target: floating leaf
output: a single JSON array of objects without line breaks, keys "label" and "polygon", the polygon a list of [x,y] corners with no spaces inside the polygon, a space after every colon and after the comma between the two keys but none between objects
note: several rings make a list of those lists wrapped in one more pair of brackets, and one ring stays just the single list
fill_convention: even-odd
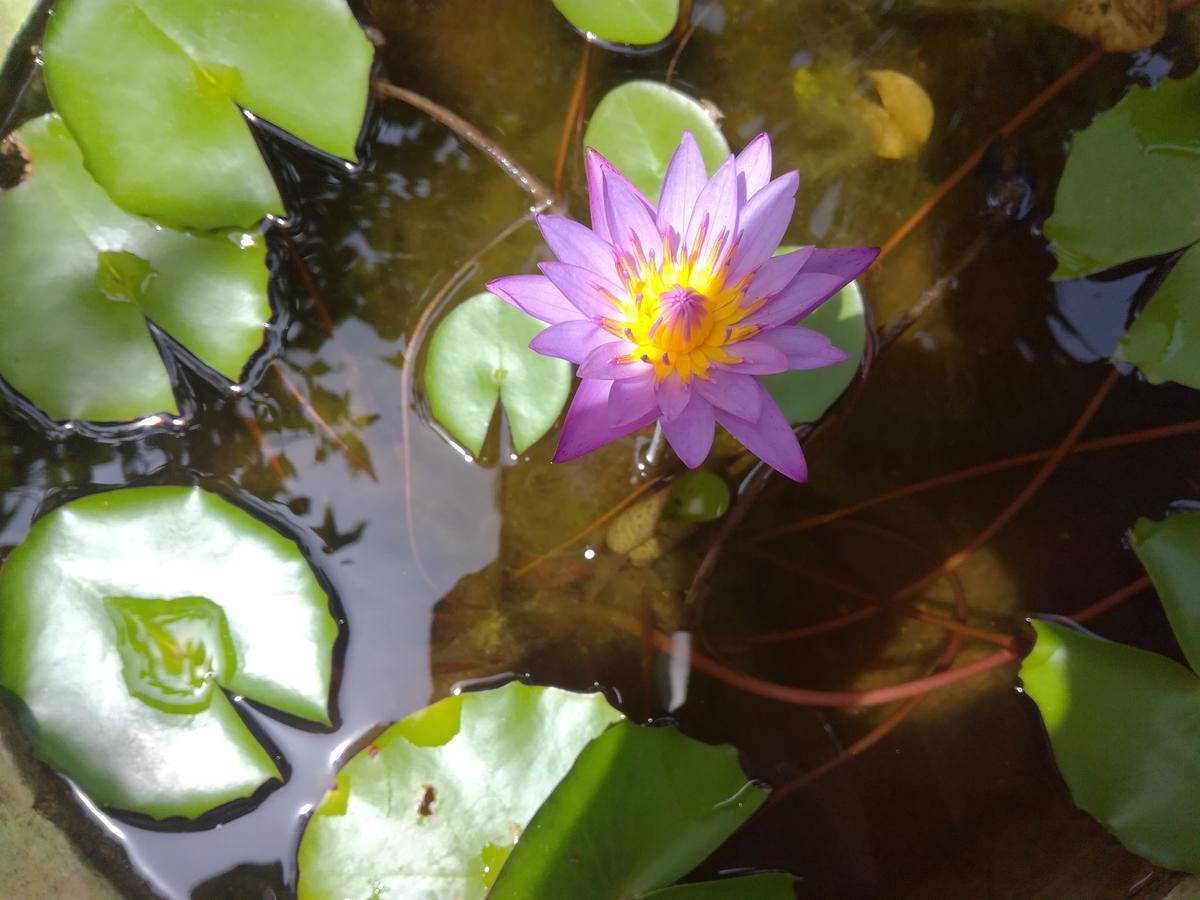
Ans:
[{"label": "floating leaf", "polygon": [[1193,670],[1200,672],[1200,593],[1200,513],[1191,512],[1172,515],[1161,521],[1142,519],[1137,522],[1132,533],[1132,547],[1151,577],[1180,646]]},{"label": "floating leaf", "polygon": [[1069,628],[1036,621],[1037,644],[1020,669],[1025,689],[1036,702],[1050,736],[1058,765],[1078,805],[1106,825],[1130,850],[1166,868],[1200,871],[1200,745],[1200,679],[1181,665],[1155,654],[1083,635]]},{"label": "floating leaf", "polygon": [[577,29],[605,41],[616,43],[642,45],[658,43],[671,33],[679,16],[679,0],[606,0],[602,4],[591,0],[554,0],[555,7]]},{"label": "floating leaf", "polygon": [[731,498],[727,483],[720,477],[705,470],[694,470],[686,473],[671,486],[666,504],[661,515],[664,519],[694,522],[705,522],[720,518],[728,511]]},{"label": "floating leaf", "polygon": [[1114,107],[1096,117],[1095,121],[1075,138],[1056,196],[1054,215],[1046,222],[1045,233],[1053,243],[1059,261],[1054,279],[1069,279],[1095,274],[1124,262],[1175,251],[1200,239],[1200,125],[1200,74],[1181,80],[1164,80],[1150,90],[1136,86]]},{"label": "floating leaf", "polygon": [[335,788],[316,811],[303,834],[299,854],[301,900],[380,897],[481,899],[525,825],[570,767],[584,746],[621,716],[598,694],[579,694],[512,683],[496,690],[452,696],[395,724],[342,768]]},{"label": "floating leaf", "polygon": [[100,805],[156,817],[195,816],[248,795],[280,774],[274,761],[246,727],[224,690],[285,713],[327,725],[332,648],[337,632],[325,594],[295,543],[229,503],[197,488],[155,487],[118,490],[73,501],[40,518],[0,571],[0,683],[18,698],[29,715],[26,724],[37,755],[76,781]]},{"label": "floating leaf", "polygon": [[1166,32],[1168,16],[1168,0],[1060,0],[1054,19],[1060,25],[1096,43],[1108,52],[1131,53],[1147,49],[1159,41]]},{"label": "floating leaf", "polygon": [[584,136],[584,145],[596,150],[608,159],[653,201],[657,201],[666,169],[685,130],[694,134],[710,174],[730,155],[729,147],[717,124],[701,104],[686,95],[659,82],[649,81],[631,81],[609,92],[595,109]]},{"label": "floating leaf", "polygon": [[59,0],[47,31],[44,48],[45,76],[51,99],[81,145],[89,170],[119,204],[130,211],[179,226],[207,229],[234,225],[250,227],[267,214],[283,214],[281,198],[239,107],[245,108],[323,151],[352,160],[368,95],[372,48],[342,0]]},{"label": "floating leaf", "polygon": [[54,419],[126,420],[177,409],[164,363],[146,324],[148,318],[227,379],[237,381],[249,356],[260,346],[270,311],[266,290],[265,250],[261,238],[247,234],[189,234],[158,226],[120,210],[85,172],[78,149],[60,119],[49,115],[24,125],[16,134],[31,161],[32,174],[14,189],[0,194],[0,233],[4,233],[4,266],[0,268],[0,375]]},{"label": "floating leaf", "polygon": [[37,0],[0,0],[0,64],[4,61],[9,49],[25,22]]},{"label": "floating leaf", "polygon": [[933,104],[925,90],[911,77],[892,70],[873,70],[866,73],[874,85],[880,99],[878,103],[858,95],[852,97],[851,108],[870,134],[875,155],[887,159],[901,159],[913,155],[923,147],[931,134],[934,116]]},{"label": "floating leaf", "polygon": [[[686,875],[750,817],[764,801],[768,792],[747,782],[733,747],[705,745],[687,738],[675,728],[644,728],[622,721],[591,742],[533,818],[500,873],[488,900],[523,900],[534,897],[603,900],[644,897]],[[768,897],[789,898],[793,895],[789,882],[774,880]],[[747,896],[728,891],[720,896]]]},{"label": "floating leaf", "polygon": [[863,297],[857,282],[852,282],[798,324],[802,327],[817,331],[829,337],[833,344],[849,355],[848,359],[834,365],[808,370],[791,371],[762,377],[763,383],[790,423],[814,422],[820,419],[855,378],[861,366],[866,347],[867,329]]},{"label": "floating leaf", "polygon": [[1200,246],[1192,246],[1173,268],[1127,333],[1118,350],[1119,357],[1135,365],[1155,385],[1169,380],[1200,390]]},{"label": "floating leaf", "polygon": [[476,455],[480,454],[498,399],[507,415],[516,452],[522,453],[552,428],[568,399],[572,380],[570,364],[563,360],[541,356],[528,348],[528,344],[545,326],[489,293],[481,293],[462,303],[443,320],[431,337],[425,371],[425,384],[433,415],[451,434]]}]

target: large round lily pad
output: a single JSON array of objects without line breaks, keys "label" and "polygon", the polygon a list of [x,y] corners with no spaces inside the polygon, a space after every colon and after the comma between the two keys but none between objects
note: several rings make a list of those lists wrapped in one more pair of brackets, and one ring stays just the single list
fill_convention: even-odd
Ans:
[{"label": "large round lily pad", "polygon": [[89,170],[122,207],[160,221],[193,228],[249,227],[268,213],[283,214],[283,206],[273,179],[243,118],[242,107],[326,152],[352,160],[367,100],[373,49],[342,0],[58,0],[44,43],[45,77],[51,99],[82,146]]},{"label": "large round lily pad", "polygon": [[609,42],[640,45],[657,43],[669,36],[679,16],[680,0],[605,0],[601,3],[594,0],[554,0],[554,4],[566,19],[580,31]]},{"label": "large round lily pad", "polygon": [[122,211],[88,175],[75,142],[58,116],[47,116],[24,125],[16,134],[29,160],[30,174],[18,187],[0,194],[0,234],[4,234],[0,286],[0,375],[54,420],[123,421],[177,409],[166,369],[146,322],[152,321],[227,380],[238,381],[249,357],[261,344],[270,315],[264,245],[260,236],[242,233],[186,233],[159,226]]},{"label": "large round lily pad", "polygon": [[380,897],[426,900],[482,898],[522,830],[588,742],[621,717],[599,694],[579,694],[512,683],[498,690],[452,696],[394,725],[341,769],[334,789],[314,814],[301,841],[299,894],[304,900]]},{"label": "large round lily pad", "polygon": [[689,131],[694,135],[709,172],[713,172],[730,154],[729,146],[712,116],[693,98],[660,82],[652,81],[631,81],[612,90],[597,105],[584,135],[584,145],[596,150],[608,159],[652,201],[657,201],[666,170],[684,132]]},{"label": "large round lily pad", "polygon": [[295,716],[327,725],[332,649],[337,633],[326,594],[295,543],[226,501],[197,488],[151,487],[101,493],[70,502],[42,517],[0,570],[0,684],[19,698],[36,754],[74,780],[100,805],[155,817],[193,817],[253,793],[280,771],[245,725],[225,691]]}]

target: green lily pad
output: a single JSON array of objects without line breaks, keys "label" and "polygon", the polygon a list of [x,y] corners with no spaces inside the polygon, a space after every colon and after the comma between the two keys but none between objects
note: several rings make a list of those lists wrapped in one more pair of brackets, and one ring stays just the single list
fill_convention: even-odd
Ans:
[{"label": "green lily pad", "polygon": [[36,4],[38,0],[0,0],[0,64],[4,60],[13,41],[22,28],[31,11]]},{"label": "green lily pad", "polygon": [[1050,736],[1055,758],[1077,804],[1102,822],[1130,850],[1166,868],[1200,872],[1200,726],[1200,678],[1181,665],[1155,654],[1083,635],[1071,629],[1044,622],[1034,622],[1038,642],[1020,670],[1025,689],[1037,704]]},{"label": "green lily pad", "polygon": [[662,518],[687,522],[707,522],[721,518],[728,510],[731,500],[729,488],[725,480],[707,470],[694,470],[686,473],[672,484],[662,510]]},{"label": "green lily pad", "polygon": [[299,852],[299,894],[302,900],[381,897],[473,900],[484,896],[516,839],[588,742],[622,717],[598,694],[579,694],[512,683],[497,690],[452,696],[395,724],[342,768],[335,788],[315,812],[304,833]]},{"label": "green lily pad", "polygon": [[295,543],[234,506],[196,487],[127,488],[74,500],[40,518],[0,571],[0,684],[17,696],[27,714],[25,724],[38,756],[77,782],[98,805],[155,817],[195,817],[231,801],[249,796],[280,773],[274,761],[245,725],[225,692],[241,695],[280,712],[327,725],[333,644],[337,634],[327,597]]},{"label": "green lily pad", "polygon": [[353,159],[368,95],[373,49],[342,0],[59,0],[47,31],[44,47],[45,77],[51,100],[81,145],[89,170],[121,207],[159,221],[190,228],[250,227],[267,214],[283,214],[281,198],[240,109],[246,109],[313,146],[343,159]]},{"label": "green lily pad", "polygon": [[848,354],[848,359],[834,365],[811,370],[793,371],[761,377],[762,382],[790,422],[794,424],[818,421],[853,381],[861,367],[866,348],[867,328],[863,296],[857,282],[852,282],[800,322],[799,326],[825,334],[840,349]]},{"label": "green lily pad", "polygon": [[496,296],[487,292],[471,297],[448,314],[431,336],[425,368],[425,386],[433,415],[449,432],[475,455],[480,455],[498,401],[504,405],[516,452],[521,454],[552,428],[567,401],[572,383],[571,365],[564,360],[538,355],[527,345],[546,326],[515,309]]},{"label": "green lily pad", "polygon": [[1135,87],[1115,107],[1097,116],[1093,124],[1076,136],[1057,192],[1053,216],[1045,223],[1045,233],[1052,242],[1059,261],[1054,279],[1070,279],[1094,274],[1128,261],[1171,252],[1200,240],[1200,125],[1200,74],[1181,80],[1164,80],[1151,89]]},{"label": "green lily pad", "polygon": [[[675,728],[644,728],[625,722],[615,725],[586,746],[567,775],[534,816],[499,875],[488,900],[524,900],[536,897],[602,900],[643,897],[678,880],[700,863],[760,807],[768,792],[747,782],[733,747],[707,745],[687,738]],[[791,898],[791,888],[787,885],[768,896]]]},{"label": "green lily pad", "polygon": [[600,102],[593,113],[584,136],[584,145],[601,153],[623,173],[652,201],[657,202],[667,167],[685,131],[693,133],[710,174],[730,155],[729,146],[716,123],[700,103],[683,93],[656,81],[632,81],[613,89]]},{"label": "green lily pad", "polygon": [[1139,519],[1132,532],[1132,547],[1151,577],[1185,657],[1194,671],[1200,672],[1200,513],[1191,512],[1172,515],[1161,521]]},{"label": "green lily pad", "polygon": [[123,421],[177,409],[165,365],[146,323],[152,321],[230,382],[239,380],[247,360],[261,345],[270,315],[264,243],[259,235],[239,233],[186,233],[159,226],[121,211],[86,173],[77,147],[60,118],[48,116],[29,122],[16,133],[30,160],[31,175],[18,186],[0,195],[0,233],[4,234],[4,264],[0,269],[0,375],[54,420]]},{"label": "green lily pad", "polygon": [[1200,246],[1193,246],[1178,261],[1127,333],[1118,350],[1118,357],[1136,365],[1149,381],[1155,384],[1172,381],[1200,390]]},{"label": "green lily pad", "polygon": [[639,45],[654,44],[666,38],[674,28],[679,15],[679,0],[606,0],[602,4],[591,0],[553,0],[555,7],[578,30],[608,42]]}]

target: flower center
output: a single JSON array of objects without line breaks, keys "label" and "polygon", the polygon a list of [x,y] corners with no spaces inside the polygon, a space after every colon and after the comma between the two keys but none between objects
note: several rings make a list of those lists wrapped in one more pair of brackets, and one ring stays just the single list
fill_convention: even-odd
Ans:
[{"label": "flower center", "polygon": [[713,318],[708,306],[708,298],[696,290],[676,284],[658,296],[657,314],[646,337],[665,353],[676,356],[688,353],[705,342],[713,328]]}]

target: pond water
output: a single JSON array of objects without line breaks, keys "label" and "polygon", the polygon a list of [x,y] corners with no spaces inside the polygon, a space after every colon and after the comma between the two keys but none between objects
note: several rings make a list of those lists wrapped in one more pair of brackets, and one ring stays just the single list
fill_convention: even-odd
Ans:
[{"label": "pond water", "polygon": [[[495,427],[480,461],[465,459],[404,393],[405,366],[426,306],[446,310],[498,275],[529,270],[546,252],[530,223],[494,240],[527,212],[531,199],[487,158],[419,111],[392,100],[377,101],[369,116],[361,170],[347,174],[266,133],[266,151],[284,175],[292,221],[270,232],[281,349],[248,397],[230,396],[183,367],[196,410],[188,426],[112,443],[46,437],[13,412],[0,417],[2,545],[19,544],[39,510],[100,486],[196,482],[258,506],[294,534],[334,588],[348,636],[339,649],[336,729],[304,730],[242,703],[243,712],[278,751],[288,782],[252,803],[186,829],[103,814],[79,799],[86,841],[117,841],[152,890],[166,896],[288,897],[295,885],[295,851],[304,819],[331,784],[336,765],[374,732],[461,683],[518,673],[533,682],[604,691],[636,719],[672,715],[690,735],[740,747],[748,773],[787,790],[704,865],[706,875],[734,867],[783,868],[798,875],[801,897],[1161,896],[1169,882],[1074,807],[1054,767],[1040,721],[1008,665],[929,697],[898,729],[854,759],[803,785],[795,780],[871,730],[893,707],[822,711],[771,701],[643,653],[640,640],[595,610],[651,616],[663,632],[687,627],[698,650],[777,683],[860,690],[924,674],[945,645],[942,630],[897,615],[878,615],[844,630],[772,645],[733,639],[817,623],[856,607],[829,579],[885,595],[968,543],[1020,490],[1036,470],[1029,465],[885,504],[836,523],[764,538],[772,529],[948,471],[1057,445],[1097,389],[1149,269],[1130,269],[1109,280],[1050,284],[1054,262],[1038,227],[1050,211],[1069,136],[1133,85],[1196,67],[1196,17],[1179,19],[1155,51],[1104,59],[997,150],[862,282],[877,322],[888,321],[949,272],[941,304],[871,366],[869,376],[807,444],[812,482],[799,486],[775,477],[727,546],[701,611],[683,609],[682,598],[715,527],[708,526],[648,568],[629,568],[604,548],[602,529],[531,569],[525,564],[594,520],[650,477],[674,473],[674,463],[649,460],[645,434],[552,468],[554,432],[518,459]],[[1089,51],[1085,42],[1037,18],[945,2],[713,0],[696,8],[701,23],[678,59],[673,85],[715,106],[732,147],[768,129],[779,167],[800,169],[804,181],[789,243],[882,244],[956,166],[1036,94]],[[1127,527],[1197,489],[1200,436],[1183,436],[1071,456],[1021,514],[960,571],[974,625],[1021,636],[1028,613],[1077,611],[1137,577],[1141,570],[1122,542]],[[382,37],[380,73],[473,121],[548,181],[585,44],[546,0],[378,0],[359,13]],[[879,67],[907,72],[926,87],[937,109],[933,136],[920,155],[900,162],[877,159],[843,122],[797,100],[797,71],[851,86]],[[1146,386],[1130,373],[1112,391],[1086,434],[1108,436],[1200,417],[1198,395],[1181,388]],[[629,78],[664,79],[675,45],[647,53],[592,52],[585,108]],[[1160,606],[1146,595],[1093,623],[1100,634],[1174,654]],[[1005,190],[1030,193],[1028,215],[998,228],[985,199]],[[710,465],[737,485],[749,468],[733,446],[720,446]],[[579,216],[586,208],[577,152],[566,169],[566,207]],[[948,582],[929,589],[930,608],[954,608]],[[981,659],[992,648],[968,639],[960,661]],[[43,102],[36,80],[21,102],[31,112]]]}]

